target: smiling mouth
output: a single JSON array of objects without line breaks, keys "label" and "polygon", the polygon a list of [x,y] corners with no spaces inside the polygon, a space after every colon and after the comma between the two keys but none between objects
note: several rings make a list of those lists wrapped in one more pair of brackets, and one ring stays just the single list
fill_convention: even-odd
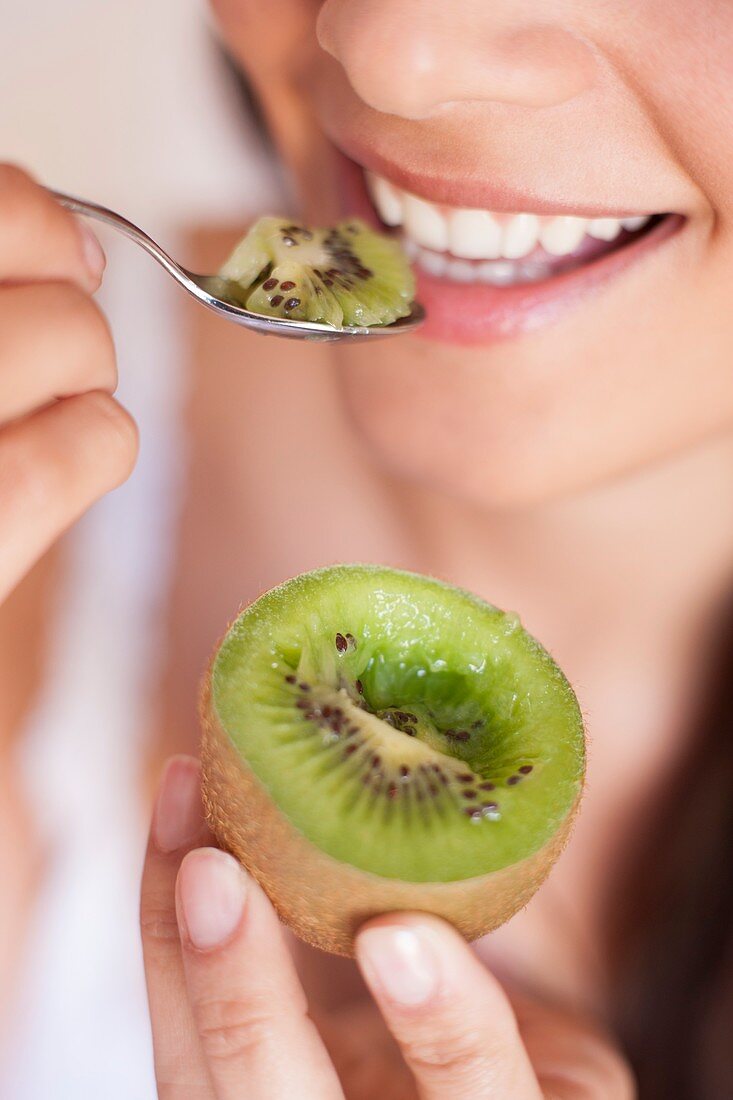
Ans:
[{"label": "smiling mouth", "polygon": [[653,230],[672,214],[636,214],[623,217],[583,217],[567,215],[540,215],[529,212],[506,213],[480,209],[452,207],[431,202],[399,187],[380,175],[364,170],[365,181],[375,212],[383,226],[397,233],[409,257],[424,274],[433,278],[461,284],[482,284],[494,287],[514,287],[544,282],[586,266],[632,244]]},{"label": "smiling mouth", "polygon": [[[412,173],[396,166],[393,178],[381,174],[380,157],[336,146],[343,216],[357,215],[399,239],[417,271],[417,297],[428,315],[419,335],[451,344],[486,344],[537,331],[555,323],[580,303],[588,301],[626,272],[643,266],[669,242],[690,236],[680,232],[690,221],[681,213],[582,208],[571,214],[562,206],[556,210],[548,199],[529,200],[536,208],[523,209],[521,198],[498,183],[485,182],[481,187],[428,178],[418,180],[423,195],[412,190]],[[481,192],[497,208],[479,208]],[[475,205],[458,206],[461,199]]]}]

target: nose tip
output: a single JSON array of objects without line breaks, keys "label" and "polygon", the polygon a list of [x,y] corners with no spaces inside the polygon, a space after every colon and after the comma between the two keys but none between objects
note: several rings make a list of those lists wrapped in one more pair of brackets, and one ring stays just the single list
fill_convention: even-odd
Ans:
[{"label": "nose tip", "polygon": [[456,3],[449,6],[441,0],[326,0],[318,19],[318,35],[321,46],[341,64],[356,94],[374,110],[410,119],[426,118],[447,104],[466,101],[504,103],[535,109],[562,105],[590,88],[596,80],[595,58],[588,44],[565,28],[535,23],[519,23],[513,13],[518,5],[500,1],[477,8],[474,3]]}]

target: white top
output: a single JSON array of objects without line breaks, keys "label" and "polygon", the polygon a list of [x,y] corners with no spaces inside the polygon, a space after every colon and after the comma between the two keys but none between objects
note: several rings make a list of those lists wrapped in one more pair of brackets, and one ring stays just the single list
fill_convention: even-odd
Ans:
[{"label": "white top", "polygon": [[[100,298],[116,335],[121,381],[119,395],[140,423],[142,445],[138,468],[129,483],[99,503],[69,536],[65,590],[53,627],[51,671],[22,745],[24,773],[50,856],[28,944],[20,1002],[11,1007],[12,1034],[0,1036],[0,1097],[10,1100],[152,1100],[155,1094],[137,919],[139,879],[147,826],[138,798],[143,739],[147,730],[144,701],[159,637],[177,485],[175,472],[182,467],[177,426],[181,392],[176,314],[181,292],[139,249],[111,233],[101,233],[108,255],[108,271]],[[45,182],[116,207],[150,231],[175,254],[175,227],[209,217],[222,221],[266,203],[276,180],[249,133],[206,26],[205,7],[194,0],[37,0],[33,5],[12,5],[3,13],[0,46],[0,159],[22,162]]]}]

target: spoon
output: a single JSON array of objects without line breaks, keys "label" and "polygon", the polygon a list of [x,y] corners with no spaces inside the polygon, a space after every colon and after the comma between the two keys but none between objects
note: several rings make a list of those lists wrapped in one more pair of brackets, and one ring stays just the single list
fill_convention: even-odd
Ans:
[{"label": "spoon", "polygon": [[218,276],[193,273],[175,262],[151,237],[123,216],[100,205],[52,190],[51,195],[64,207],[74,213],[98,220],[116,229],[144,249],[189,293],[205,306],[231,321],[264,334],[311,341],[328,342],[343,340],[357,341],[409,332],[418,327],[424,319],[424,309],[417,303],[413,303],[411,314],[388,325],[352,326],[337,329],[327,324],[261,315],[234,304],[226,299],[227,281]]}]

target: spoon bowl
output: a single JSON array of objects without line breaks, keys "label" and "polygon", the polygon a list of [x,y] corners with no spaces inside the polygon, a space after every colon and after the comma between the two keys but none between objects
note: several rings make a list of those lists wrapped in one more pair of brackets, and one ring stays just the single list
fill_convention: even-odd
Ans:
[{"label": "spoon bowl", "polygon": [[267,316],[249,311],[227,299],[227,281],[216,275],[205,275],[192,272],[176,262],[146,233],[123,216],[99,204],[52,190],[51,196],[64,207],[75,214],[91,218],[112,227],[136,243],[155,259],[184,289],[203,305],[228,320],[264,334],[313,342],[360,341],[387,337],[413,331],[421,325],[425,316],[423,308],[417,303],[413,303],[411,314],[388,325],[348,326],[338,329],[322,323]]}]

